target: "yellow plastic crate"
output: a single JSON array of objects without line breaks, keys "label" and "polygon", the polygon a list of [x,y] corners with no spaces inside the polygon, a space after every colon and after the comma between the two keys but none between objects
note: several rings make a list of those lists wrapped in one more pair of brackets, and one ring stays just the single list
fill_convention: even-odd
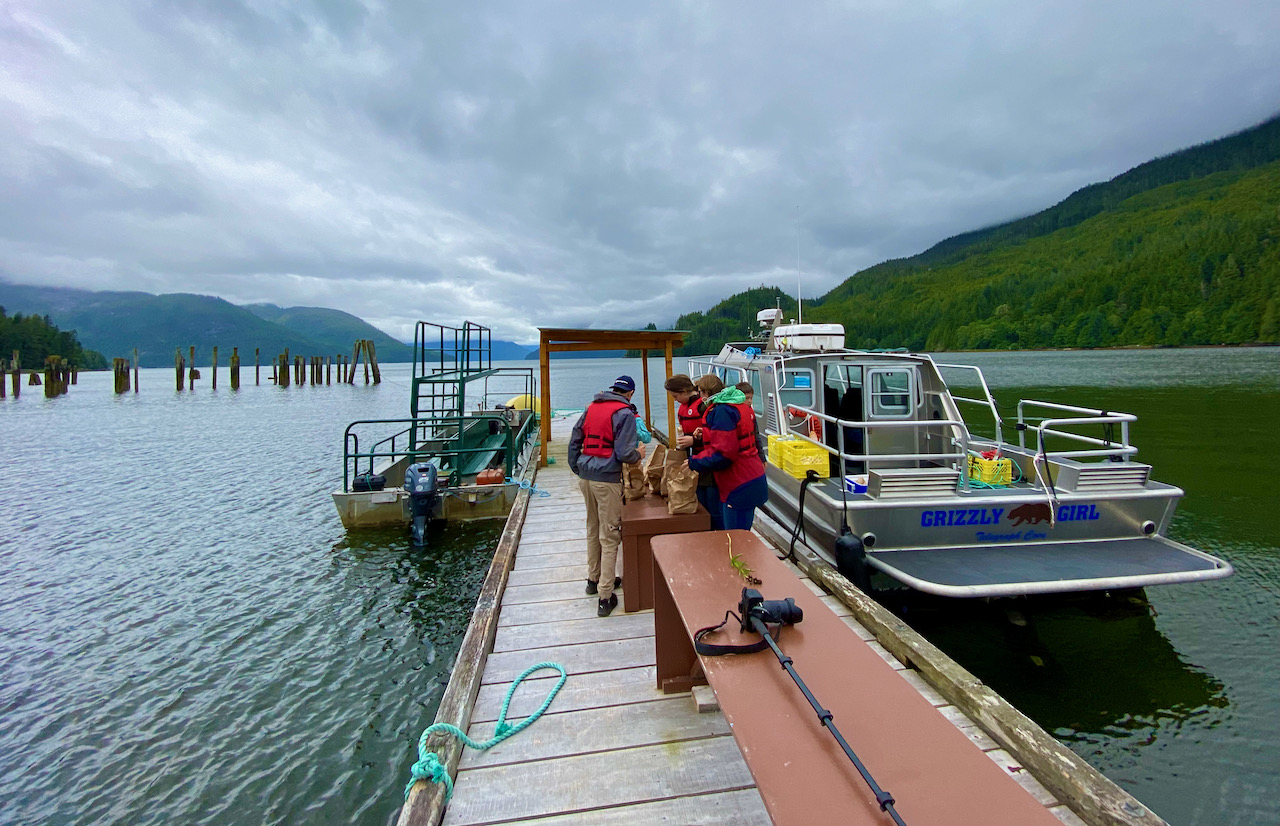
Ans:
[{"label": "yellow plastic crate", "polygon": [[804,478],[809,470],[817,472],[819,477],[829,477],[829,454],[822,448],[801,440],[793,440],[779,443],[780,449],[778,458],[773,463],[795,478]]},{"label": "yellow plastic crate", "polygon": [[984,484],[1005,486],[1012,484],[1013,462],[1008,459],[991,460],[975,456],[970,456],[968,470],[970,479]]},{"label": "yellow plastic crate", "polygon": [[767,456],[772,460],[776,460],[780,463],[781,455],[780,451],[784,449],[778,444],[796,441],[790,435],[770,434],[767,437]]}]

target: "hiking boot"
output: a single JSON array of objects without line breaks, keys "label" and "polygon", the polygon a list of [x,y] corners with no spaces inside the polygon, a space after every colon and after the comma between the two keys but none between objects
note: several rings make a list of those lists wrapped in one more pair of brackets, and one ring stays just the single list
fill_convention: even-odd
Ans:
[{"label": "hiking boot", "polygon": [[599,600],[598,605],[598,617],[607,617],[618,604],[618,599],[616,594],[611,594],[608,599]]},{"label": "hiking boot", "polygon": [[[585,593],[589,595],[596,594],[598,593],[598,581],[588,580],[587,579]],[[615,580],[614,588],[617,589],[621,587],[622,581],[621,577],[616,577]]]}]

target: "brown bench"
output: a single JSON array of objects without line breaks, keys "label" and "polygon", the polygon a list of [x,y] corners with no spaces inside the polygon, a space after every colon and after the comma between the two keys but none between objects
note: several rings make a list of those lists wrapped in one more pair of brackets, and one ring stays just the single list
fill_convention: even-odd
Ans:
[{"label": "brown bench", "polygon": [[653,573],[651,539],[655,536],[667,534],[706,531],[710,528],[710,515],[701,505],[695,513],[672,515],[667,512],[667,500],[655,494],[649,494],[642,498],[625,502],[622,511],[621,534],[621,546],[623,561],[623,606],[626,613],[653,608]]},{"label": "brown bench", "polygon": [[[728,543],[762,582],[754,586],[767,601],[792,597],[805,614],[802,622],[782,629],[778,643],[819,702],[834,715],[833,722],[882,788],[894,795],[896,810],[908,826],[1061,826],[1061,822],[972,743],[809,590],[756,536],[744,530],[658,536],[652,540],[654,567],[655,646],[658,687],[669,693],[709,681],[774,824],[893,824],[833,737],[821,726],[813,709],[770,651],[703,658],[695,653],[691,637],[698,629],[718,624],[738,604],[745,582],[729,564]],[[759,641],[759,635],[741,633],[733,619],[706,642],[740,644]]]}]

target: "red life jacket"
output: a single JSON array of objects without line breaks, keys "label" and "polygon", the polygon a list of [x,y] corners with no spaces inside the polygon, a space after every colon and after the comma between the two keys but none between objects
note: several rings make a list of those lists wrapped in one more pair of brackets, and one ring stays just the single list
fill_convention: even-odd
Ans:
[{"label": "red life jacket", "polygon": [[689,404],[681,404],[678,408],[678,416],[681,432],[685,435],[692,436],[695,430],[703,425],[708,402],[695,396]]},{"label": "red life jacket", "polygon": [[613,456],[614,440],[614,432],[612,421],[613,414],[621,409],[630,409],[630,405],[622,401],[606,400],[604,401],[594,401],[588,406],[583,423],[583,438],[582,453],[590,456],[606,458]]},{"label": "red life jacket", "polygon": [[740,416],[736,430],[739,456],[758,456],[758,450],[756,444],[756,422],[754,409],[744,402],[733,405],[739,412]]}]

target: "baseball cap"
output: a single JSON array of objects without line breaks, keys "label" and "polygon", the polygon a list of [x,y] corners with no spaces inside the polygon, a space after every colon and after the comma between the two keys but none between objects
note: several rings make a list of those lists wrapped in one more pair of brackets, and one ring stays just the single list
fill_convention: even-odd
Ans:
[{"label": "baseball cap", "polygon": [[620,375],[612,384],[612,388],[620,392],[633,392],[635,389],[635,382],[630,376],[624,375]]}]

